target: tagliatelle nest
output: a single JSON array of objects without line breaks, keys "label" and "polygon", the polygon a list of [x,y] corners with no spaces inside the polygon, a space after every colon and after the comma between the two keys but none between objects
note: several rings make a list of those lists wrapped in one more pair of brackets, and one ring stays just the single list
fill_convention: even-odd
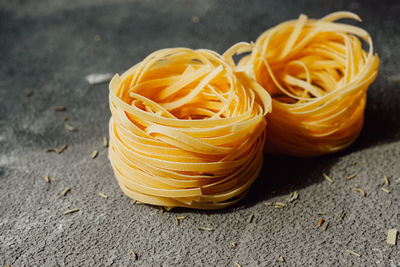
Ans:
[{"label": "tagliatelle nest", "polygon": [[[266,147],[267,151],[298,156],[312,156],[339,151],[352,143],[358,136],[363,124],[363,115],[366,102],[366,93],[369,85],[374,81],[378,73],[379,57],[373,53],[372,41],[368,33],[361,28],[350,25],[333,22],[339,19],[348,18],[361,21],[357,15],[349,12],[335,12],[319,20],[309,19],[305,15],[301,15],[299,19],[285,22],[264,32],[257,40],[251,54],[240,61],[238,68],[246,71],[258,81],[272,96],[272,112],[267,117],[267,136]],[[363,51],[360,38],[369,45],[369,52]]]},{"label": "tagliatelle nest", "polygon": [[262,167],[266,123],[264,117],[271,107],[270,97],[261,86],[244,73],[234,71],[235,66],[217,53],[207,50],[194,50],[183,48],[158,50],[120,76],[115,75],[110,84],[110,94],[109,98],[112,115],[109,126],[110,137],[109,156],[116,177],[122,190],[131,198],[145,203],[164,206],[169,208],[177,206],[204,209],[215,209],[229,206],[244,197]]}]

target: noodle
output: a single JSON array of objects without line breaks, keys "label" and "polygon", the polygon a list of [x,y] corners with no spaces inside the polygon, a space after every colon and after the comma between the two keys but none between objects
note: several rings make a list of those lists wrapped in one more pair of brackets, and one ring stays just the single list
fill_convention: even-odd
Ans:
[{"label": "noodle", "polygon": [[235,67],[227,56],[223,57],[210,50],[194,50],[183,48],[175,48],[156,51],[121,75],[116,74],[110,83],[109,103],[112,115],[109,125],[110,138],[109,157],[116,177],[123,192],[131,198],[146,203],[171,208],[176,206],[203,209],[214,209],[223,208],[235,203],[245,196],[262,167],[265,136],[265,114],[270,111],[271,100],[267,92],[244,72],[233,71]]},{"label": "noodle", "polygon": [[[348,18],[361,21],[357,15],[349,12],[335,12],[319,20],[307,19],[306,15],[301,15],[298,19],[282,23],[266,31],[259,36],[250,54],[238,63],[238,69],[247,71],[261,85],[272,95],[272,113],[267,116],[267,140],[264,147],[269,152],[299,156],[314,156],[338,151],[350,145],[358,136],[362,128],[367,89],[376,77],[378,72],[379,58],[374,52],[371,37],[365,30],[355,26],[333,22],[339,19]],[[363,50],[360,39],[364,40],[369,46],[369,52]],[[239,49],[235,46],[228,51],[230,55]]]}]

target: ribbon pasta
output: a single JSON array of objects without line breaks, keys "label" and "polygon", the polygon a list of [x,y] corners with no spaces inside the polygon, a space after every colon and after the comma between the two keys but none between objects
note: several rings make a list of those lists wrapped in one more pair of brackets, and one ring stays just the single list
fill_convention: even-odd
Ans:
[{"label": "ribbon pasta", "polygon": [[245,73],[237,71],[227,58],[209,50],[193,50],[185,48],[173,48],[156,51],[121,75],[115,75],[110,83],[109,103],[112,115],[109,125],[110,140],[109,157],[116,177],[122,190],[127,196],[145,203],[167,207],[185,207],[201,209],[217,209],[227,207],[243,198],[256,178],[263,164],[263,149],[265,138],[265,115],[271,110],[271,99],[267,92]]},{"label": "ribbon pasta", "polygon": [[[362,128],[366,101],[366,93],[369,85],[374,81],[378,72],[379,58],[373,51],[373,45],[370,35],[364,30],[355,26],[334,22],[346,18],[361,21],[358,16],[350,12],[335,12],[319,20],[309,19],[303,14],[298,19],[282,23],[262,33],[257,40],[249,56],[243,58],[238,64],[238,68],[246,71],[272,95],[272,112],[267,117],[267,139],[265,147],[268,152],[298,156],[314,156],[338,151],[350,145],[358,136]],[[369,46],[369,51],[363,51],[360,39],[366,42]]]}]

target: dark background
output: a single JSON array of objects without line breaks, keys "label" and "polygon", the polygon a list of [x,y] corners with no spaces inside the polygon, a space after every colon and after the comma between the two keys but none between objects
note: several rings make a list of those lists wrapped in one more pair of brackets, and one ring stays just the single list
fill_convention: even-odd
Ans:
[{"label": "dark background", "polygon": [[[400,266],[400,246],[391,247],[385,243],[387,230],[400,227],[400,183],[395,181],[400,178],[400,93],[399,89],[400,1],[182,1],[104,1],[100,0],[78,1],[2,1],[0,8],[0,264],[16,266],[126,266],[134,264],[141,266],[233,266],[235,260],[244,266],[288,265],[345,266]],[[341,153],[310,159],[302,159],[266,155],[263,171],[245,200],[234,207],[220,211],[196,211],[180,209],[162,213],[158,208],[144,205],[135,205],[120,191],[108,161],[106,148],[102,148],[102,137],[107,135],[109,117],[107,84],[89,85],[84,77],[91,73],[121,73],[157,49],[168,47],[208,48],[221,53],[238,41],[253,41],[266,29],[286,20],[296,18],[302,12],[316,19],[337,10],[348,10],[359,14],[364,21],[358,24],[370,33],[381,60],[379,76],[369,89],[364,129],[356,143]],[[297,202],[284,209],[276,209],[264,205],[264,201],[285,201],[292,190],[297,190],[300,196]],[[45,148],[69,144],[63,154],[45,153]],[[390,178],[390,194],[381,191],[384,174]],[[326,232],[316,226],[321,217],[330,222]],[[77,128],[77,132],[68,132],[64,127],[64,117],[68,117],[68,123]],[[351,187],[362,187],[368,195],[364,199]],[[67,111],[57,113],[51,108],[56,105],[66,105]],[[333,185],[323,179],[322,172],[328,173],[334,180]],[[62,215],[69,208],[81,208],[76,214]],[[187,216],[179,226],[175,225],[175,216]],[[360,259],[345,252],[349,248],[362,255]],[[214,232],[200,232],[197,227],[212,227]],[[95,148],[101,152],[94,161],[90,156]],[[72,191],[64,197],[59,194],[68,186]],[[130,252],[136,250],[138,259],[135,263]],[[346,176],[357,173],[357,177],[347,182]],[[279,263],[279,254],[285,256],[286,264]],[[98,191],[107,194],[109,199],[98,197]],[[246,222],[250,214],[254,214],[253,223]],[[194,15],[199,17],[199,23],[191,22]],[[47,184],[43,178],[50,175],[51,183]],[[228,248],[232,241],[237,243],[236,248]],[[338,219],[342,212],[347,213],[343,220]],[[316,215],[321,210],[327,215]]]}]

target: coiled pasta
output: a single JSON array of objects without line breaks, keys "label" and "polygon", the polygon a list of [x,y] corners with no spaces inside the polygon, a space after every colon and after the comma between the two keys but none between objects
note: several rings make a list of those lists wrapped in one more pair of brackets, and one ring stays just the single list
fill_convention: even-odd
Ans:
[{"label": "coiled pasta", "polygon": [[210,50],[193,50],[185,48],[173,48],[156,51],[121,75],[115,75],[110,84],[109,104],[112,115],[109,125],[110,140],[109,157],[116,177],[123,192],[130,197],[141,202],[168,207],[185,207],[203,209],[215,209],[227,207],[244,197],[262,167],[266,122],[264,117],[271,107],[271,99],[264,89],[246,74],[234,70],[235,66],[229,63],[227,59]]},{"label": "coiled pasta", "polygon": [[[373,45],[370,35],[364,30],[355,26],[334,22],[339,19],[347,18],[362,21],[357,15],[349,12],[335,12],[319,20],[309,19],[303,14],[298,19],[282,23],[262,33],[257,40],[250,55],[240,60],[238,68],[246,71],[272,95],[272,112],[268,116],[266,150],[275,153],[299,156],[314,156],[338,151],[350,145],[358,136],[363,124],[364,112],[367,90],[378,74],[379,57],[373,52]],[[369,46],[369,52],[363,51],[360,39],[364,40]]]}]

